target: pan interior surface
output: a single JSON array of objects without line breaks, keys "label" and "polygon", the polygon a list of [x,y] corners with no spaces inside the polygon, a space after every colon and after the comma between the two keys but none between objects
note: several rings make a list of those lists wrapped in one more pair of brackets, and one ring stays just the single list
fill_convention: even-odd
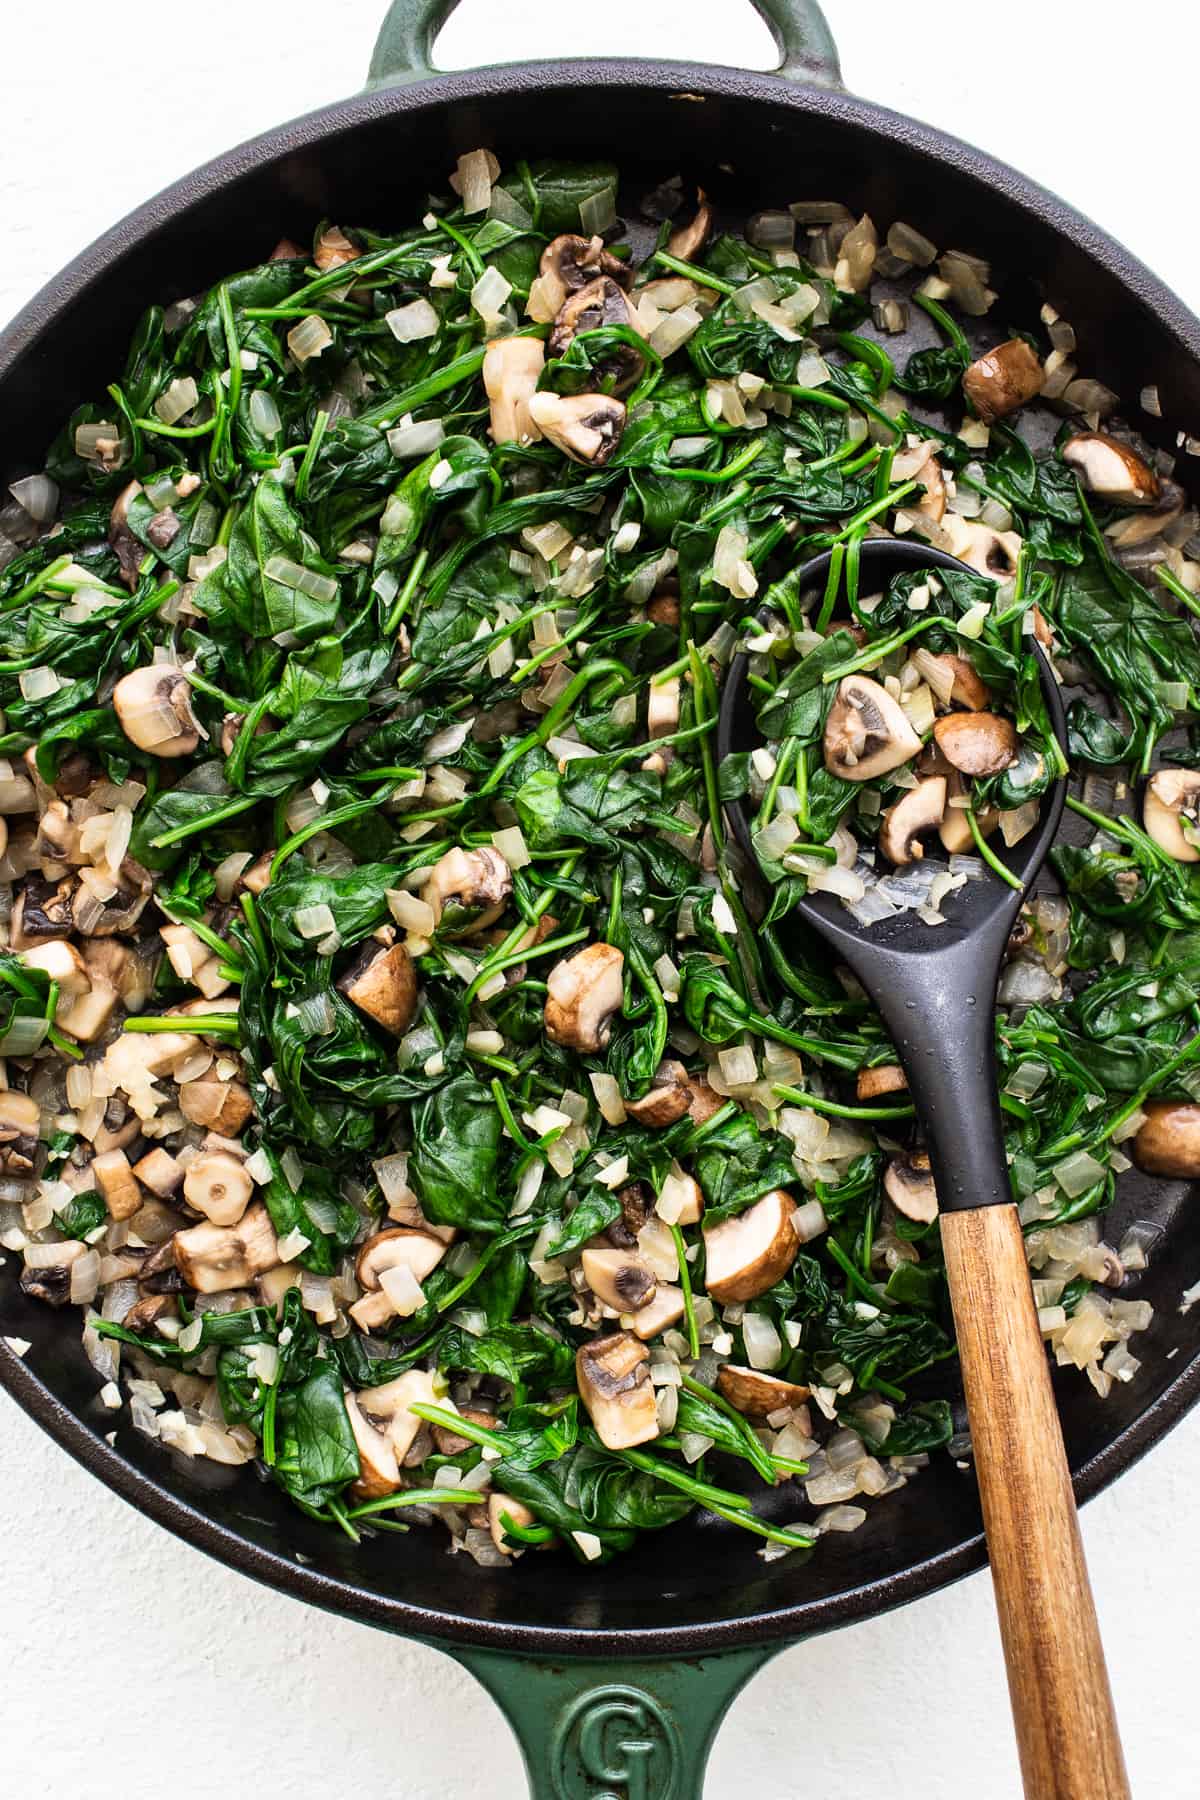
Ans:
[{"label": "pan interior surface", "polygon": [[[770,76],[650,64],[603,63],[497,69],[365,96],[284,127],[191,176],[118,227],[47,288],[0,340],[4,484],[30,470],[72,407],[104,386],[146,305],[180,298],[265,257],[281,234],[305,238],[319,219],[386,225],[420,213],[460,152],[485,143],[498,153],[613,158],[625,176],[625,209],[674,173],[707,188],[727,224],[795,197],[840,199],[883,225],[902,217],[936,241],[989,256],[1001,280],[1001,297],[980,334],[989,343],[1034,320],[1047,297],[1077,329],[1082,365],[1131,401],[1146,383],[1158,384],[1167,416],[1148,435],[1173,448],[1175,429],[1200,410],[1200,326],[1148,273],[1066,207],[956,141],[843,95],[790,87]],[[0,1273],[0,1334],[30,1341],[24,1361],[0,1344],[0,1374],[17,1397],[69,1450],[151,1516],[249,1573],[368,1622],[422,1635],[558,1654],[698,1652],[742,1642],[812,1633],[917,1596],[983,1560],[974,1481],[947,1457],[872,1511],[860,1532],[827,1538],[810,1559],[763,1563],[744,1534],[702,1516],[652,1538],[604,1570],[568,1565],[560,1555],[527,1555],[516,1570],[481,1570],[434,1529],[352,1545],[308,1521],[251,1472],[180,1459],[137,1433],[103,1409],[73,1321],[20,1295],[12,1265]],[[1165,1233],[1147,1272],[1128,1278],[1122,1297],[1150,1299],[1156,1310],[1137,1377],[1102,1402],[1074,1370],[1058,1382],[1068,1450],[1085,1496],[1117,1474],[1200,1395],[1200,1355],[1178,1294],[1200,1271],[1200,1218],[1185,1185],[1128,1177],[1106,1230],[1118,1238],[1133,1220],[1152,1220]],[[796,1516],[795,1490],[778,1490],[767,1505],[780,1522]],[[932,340],[932,329],[892,343],[898,355]]]}]

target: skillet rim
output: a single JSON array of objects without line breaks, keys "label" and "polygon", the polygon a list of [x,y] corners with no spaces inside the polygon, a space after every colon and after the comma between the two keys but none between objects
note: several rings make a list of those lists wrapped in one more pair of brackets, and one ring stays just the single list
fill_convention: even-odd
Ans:
[{"label": "skillet rim", "polygon": [[[841,91],[800,84],[774,73],[649,59],[583,59],[522,63],[451,73],[377,89],[310,112],[236,146],[168,186],[96,239],[37,293],[0,334],[0,389],[7,373],[88,289],[165,226],[242,177],[386,117],[521,94],[564,95],[583,86],[702,96],[800,112],[858,129],[886,147],[896,143],[984,184],[1019,210],[1033,215],[1111,275],[1155,318],[1181,352],[1200,363],[1200,320],[1156,275],[1090,219],[1011,166],[928,124]],[[838,1594],[699,1625],[589,1631],[576,1624],[556,1628],[468,1616],[406,1603],[292,1560],[229,1529],[136,1467],[57,1397],[7,1344],[0,1340],[0,1381],[24,1411],[81,1465],[158,1524],[238,1571],[295,1597],[370,1625],[437,1643],[569,1659],[698,1655],[807,1637],[904,1604],[980,1568],[987,1559],[981,1531],[900,1571],[844,1589]],[[1077,1498],[1085,1502],[1136,1461],[1200,1400],[1200,1346],[1178,1374],[1134,1421],[1072,1472]]]}]

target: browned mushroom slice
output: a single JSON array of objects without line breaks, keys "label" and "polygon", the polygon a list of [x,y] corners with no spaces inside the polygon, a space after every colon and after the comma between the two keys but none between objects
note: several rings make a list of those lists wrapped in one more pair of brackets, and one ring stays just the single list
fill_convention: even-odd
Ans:
[{"label": "browned mushroom slice", "polygon": [[372,1425],[385,1433],[399,1462],[404,1463],[411,1453],[425,1422],[410,1409],[414,1404],[438,1404],[433,1373],[420,1369],[411,1369],[392,1381],[372,1388],[360,1389],[355,1396],[361,1412]]},{"label": "browned mushroom slice", "polygon": [[536,390],[545,360],[545,347],[540,339],[522,336],[494,339],[486,348],[482,370],[485,389],[490,403],[490,433],[496,443],[538,441],[542,435],[529,413],[529,403]]},{"label": "browned mushroom slice", "polygon": [[[1169,856],[1181,863],[1200,862],[1200,771],[1178,768],[1158,770],[1148,781],[1143,799],[1143,822],[1147,833]],[[1197,837],[1197,844],[1185,832],[1185,825]]]},{"label": "browned mushroom slice", "polygon": [[193,1123],[227,1137],[236,1137],[252,1115],[253,1107],[249,1090],[244,1083],[232,1078],[223,1081],[212,1075],[181,1084],[179,1091],[179,1106],[185,1117]]},{"label": "browned mushroom slice", "polygon": [[653,1128],[664,1128],[674,1123],[689,1111],[692,1100],[692,1090],[686,1069],[679,1062],[668,1059],[660,1064],[650,1090],[639,1100],[624,1102],[626,1114],[638,1124]]},{"label": "browned mushroom slice", "polygon": [[208,1222],[177,1233],[173,1240],[175,1264],[185,1281],[199,1293],[214,1293],[247,1286],[255,1277],[279,1263],[278,1242],[265,1207],[261,1202],[253,1202],[234,1227],[221,1227]]},{"label": "browned mushroom slice", "polygon": [[122,1323],[127,1330],[139,1335],[151,1335],[155,1333],[160,1320],[177,1320],[179,1316],[178,1303],[172,1294],[147,1295],[137,1301],[123,1318]]},{"label": "browned mushroom slice", "polygon": [[652,623],[675,629],[679,625],[681,614],[679,596],[668,593],[661,593],[652,597],[646,607],[646,616]]},{"label": "browned mushroom slice", "polygon": [[885,1191],[899,1212],[915,1222],[930,1223],[938,1214],[938,1203],[928,1155],[923,1150],[896,1155],[889,1164],[884,1177]]},{"label": "browned mushroom slice", "polygon": [[1200,1177],[1200,1105],[1174,1101],[1147,1101],[1143,1108],[1146,1118],[1133,1139],[1133,1156],[1140,1168],[1148,1174],[1177,1179],[1195,1179]]},{"label": "browned mushroom slice", "polygon": [[914,479],[926,490],[915,510],[936,523],[940,523],[945,514],[947,497],[946,484],[940,464],[931,454],[916,471]]},{"label": "browned mushroom slice", "polygon": [[14,901],[10,930],[10,946],[14,951],[26,949],[53,938],[67,936],[74,926],[71,904],[75,883],[70,879],[58,884],[48,883],[37,874],[28,874]]},{"label": "browned mushroom slice", "polygon": [[197,1157],[188,1165],[183,1186],[184,1198],[193,1209],[202,1213],[214,1224],[220,1226],[233,1226],[242,1218],[253,1194],[253,1182],[244,1165],[236,1156],[223,1151],[210,1151]]},{"label": "browned mushroom slice", "polygon": [[169,1199],[182,1188],[185,1171],[182,1165],[160,1145],[152,1149],[133,1166],[133,1172],[139,1182],[160,1198]]},{"label": "browned mushroom slice", "polygon": [[512,891],[512,878],[508,863],[495,848],[483,847],[469,851],[456,847],[447,852],[433,866],[421,890],[421,897],[432,907],[438,927],[445,936],[470,937],[487,928],[499,918]]},{"label": "browned mushroom slice", "polygon": [[1126,551],[1145,544],[1164,533],[1180,516],[1187,501],[1185,491],[1173,480],[1159,479],[1159,500],[1152,505],[1139,508],[1106,532],[1109,542],[1114,549]]},{"label": "browned mushroom slice", "polygon": [[1041,392],[1045,379],[1044,370],[1035,353],[1024,339],[1013,338],[984,353],[968,367],[963,377],[963,389],[979,417],[989,423],[1022,407]]},{"label": "browned mushroom slice", "polygon": [[667,247],[669,254],[682,261],[693,262],[705,246],[712,230],[713,212],[703,189],[697,189],[697,212],[689,223],[673,231],[669,237]]},{"label": "browned mushroom slice", "polygon": [[365,1500],[381,1498],[397,1491],[401,1485],[399,1466],[395,1450],[388,1436],[364,1417],[354,1393],[347,1389],[343,1396],[347,1415],[359,1454],[360,1472],[353,1490],[356,1497]]},{"label": "browned mushroom slice", "polygon": [[1160,484],[1156,473],[1132,447],[1116,438],[1101,432],[1084,432],[1072,436],[1062,450],[1063,460],[1080,471],[1089,490],[1117,504],[1134,507],[1152,507],[1160,497]]},{"label": "browned mushroom slice", "polygon": [[933,654],[920,650],[914,659],[917,667],[932,686],[937,682],[939,704],[946,704],[942,697],[949,684],[949,702],[972,711],[986,710],[992,701],[990,691],[979,675],[970,659],[963,655],[951,653]]},{"label": "browned mushroom slice", "polygon": [[650,1376],[649,1352],[641,1341],[631,1333],[623,1331],[595,1339],[581,1346],[576,1354],[576,1379],[581,1399],[604,1446],[611,1450],[623,1450],[653,1440],[658,1434],[657,1406]]},{"label": "browned mushroom slice", "polygon": [[[971,853],[975,843],[966,807],[948,805],[939,832],[940,841],[949,855]],[[998,825],[1000,816],[997,809],[987,808],[975,814],[976,823],[981,835],[985,838],[993,834]]]},{"label": "browned mushroom slice", "polygon": [[161,758],[172,758],[190,755],[198,746],[200,739],[199,727],[191,707],[191,687],[184,672],[173,664],[146,665],[122,677],[113,691],[112,702],[123,733],[137,748]]},{"label": "browned mushroom slice", "polygon": [[978,573],[999,582],[1007,581],[1015,575],[1022,544],[1020,536],[1012,531],[1000,532],[983,524],[959,522],[949,547],[961,560]]},{"label": "browned mushroom slice", "polygon": [[539,265],[539,275],[543,296],[556,315],[568,297],[600,276],[606,276],[628,291],[635,277],[632,268],[604,249],[603,240],[598,236],[587,238],[578,235],[564,234],[552,239],[542,254]]},{"label": "browned mushroom slice", "polygon": [[131,501],[143,492],[141,484],[134,479],[121,491],[111,509],[107,539],[117,557],[121,577],[131,590],[137,586],[141,565],[147,554],[146,548],[134,535],[128,526],[128,512]]},{"label": "browned mushroom slice", "polygon": [[972,778],[982,778],[999,773],[1010,766],[1017,753],[1017,734],[1012,722],[1001,715],[984,712],[951,714],[938,719],[932,728],[938,748],[952,766]]},{"label": "browned mushroom slice", "polygon": [[623,952],[605,943],[595,943],[554,965],[548,976],[544,1018],[546,1034],[557,1043],[585,1054],[595,1054],[606,1047],[611,1033],[611,1019],[623,1004]]},{"label": "browned mushroom slice", "polygon": [[495,1547],[504,1555],[520,1555],[524,1546],[506,1539],[504,1521],[506,1517],[519,1527],[528,1527],[537,1523],[535,1516],[525,1505],[502,1492],[496,1491],[489,1494],[487,1506],[489,1530]]},{"label": "browned mushroom slice", "polygon": [[946,779],[940,776],[933,776],[920,781],[883,813],[879,842],[884,855],[897,866],[904,865],[923,858],[924,848],[920,840],[921,834],[933,830],[942,822],[946,805]]},{"label": "browned mushroom slice", "polygon": [[657,1284],[653,1270],[640,1256],[627,1249],[590,1247],[582,1250],[581,1261],[584,1276],[593,1293],[603,1304],[622,1314],[637,1312],[653,1300]]},{"label": "browned mushroom slice", "polygon": [[372,1235],[360,1247],[356,1261],[356,1275],[360,1285],[368,1291],[379,1290],[383,1276],[389,1270],[401,1266],[407,1267],[419,1282],[424,1280],[440,1262],[455,1234],[452,1228],[441,1231],[431,1228],[421,1229],[403,1226],[387,1227]]},{"label": "browned mushroom slice", "polygon": [[689,1078],[690,1100],[688,1109],[689,1115],[694,1123],[703,1124],[729,1103],[725,1097],[720,1095],[711,1086],[705,1077],[693,1074]]},{"label": "browned mushroom slice", "polygon": [[669,1284],[659,1283],[654,1298],[632,1315],[632,1329],[640,1341],[648,1342],[665,1331],[675,1326],[685,1317],[686,1307],[682,1289]]},{"label": "browned mushroom slice", "polygon": [[704,1229],[707,1292],[714,1301],[723,1304],[755,1298],[779,1281],[791,1266],[801,1244],[791,1219],[796,1202],[787,1190],[773,1189],[747,1210],[715,1226]]},{"label": "browned mushroom slice", "polygon": [[588,392],[567,397],[543,390],[535,394],[529,402],[529,414],[542,434],[574,462],[599,467],[607,463],[619,445],[626,421],[626,407],[620,399]]},{"label": "browned mushroom slice", "polygon": [[[564,356],[577,335],[609,326],[623,326],[641,337],[647,336],[638,312],[631,304],[623,288],[608,276],[602,276],[570,295],[558,312],[548,343],[549,356],[557,358]],[[645,367],[645,360],[632,345],[625,344],[606,354],[595,364],[597,378],[614,393],[623,394],[636,385]]]},{"label": "browned mushroom slice", "polygon": [[91,1165],[96,1184],[103,1198],[110,1217],[116,1221],[130,1218],[141,1209],[143,1198],[127,1157],[123,1149],[115,1149],[95,1156]]},{"label": "browned mushroom slice", "polygon": [[56,1307],[66,1304],[70,1300],[71,1272],[74,1264],[88,1249],[82,1241],[69,1239],[51,1244],[28,1244],[23,1252],[24,1262],[19,1284],[23,1293]]},{"label": "browned mushroom slice", "polygon": [[[469,1449],[474,1441],[442,1425],[432,1425],[432,1434],[434,1445],[438,1454],[449,1457],[457,1456]],[[491,1430],[497,1429],[497,1419],[492,1413],[461,1407],[457,1410],[463,1420]]]},{"label": "browned mushroom slice", "polygon": [[921,740],[899,703],[879,683],[857,674],[844,677],[827,719],[824,736],[824,760],[831,773],[850,781],[868,781],[905,763],[921,750]]},{"label": "browned mushroom slice", "polygon": [[868,1101],[890,1093],[906,1091],[908,1086],[904,1070],[897,1064],[884,1064],[858,1070],[857,1078],[857,1097],[859,1101]]},{"label": "browned mushroom slice", "polygon": [[809,1388],[757,1370],[725,1363],[717,1372],[716,1391],[738,1411],[753,1419],[762,1419],[777,1411],[802,1405],[811,1397]]},{"label": "browned mushroom slice", "polygon": [[406,948],[401,943],[382,950],[370,942],[351,967],[336,981],[337,988],[353,1005],[373,1019],[394,1036],[402,1036],[412,1022],[417,1009],[418,986],[415,968]]}]

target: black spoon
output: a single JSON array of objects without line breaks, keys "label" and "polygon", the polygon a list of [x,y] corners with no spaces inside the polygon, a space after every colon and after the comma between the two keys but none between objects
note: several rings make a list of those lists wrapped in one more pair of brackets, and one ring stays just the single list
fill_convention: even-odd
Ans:
[{"label": "black spoon", "polygon": [[[1038,828],[1010,850],[996,852],[1020,883],[1015,889],[995,876],[969,883],[945,900],[945,924],[930,928],[911,910],[863,927],[832,894],[810,894],[795,909],[832,947],[873,999],[893,1039],[924,1133],[939,1199],[940,1225],[1015,1718],[1029,1794],[1066,1800],[1118,1800],[1128,1789],[1059,1423],[1029,1280],[1020,1222],[1012,1196],[997,1089],[994,1006],[1002,957],[1020,906],[1056,835],[1065,802],[1066,782],[1059,779],[1042,799]],[[934,567],[967,570],[957,559],[915,541],[872,539],[861,545],[860,579],[865,592],[879,591],[899,572]],[[743,653],[730,665],[717,728],[720,757],[761,745],[748,682],[748,657]],[[1053,730],[1065,744],[1066,718],[1054,673],[1032,638]],[[753,863],[750,820],[743,804],[726,809],[734,836]],[[826,553],[801,571],[801,589],[824,590],[831,559]]]}]

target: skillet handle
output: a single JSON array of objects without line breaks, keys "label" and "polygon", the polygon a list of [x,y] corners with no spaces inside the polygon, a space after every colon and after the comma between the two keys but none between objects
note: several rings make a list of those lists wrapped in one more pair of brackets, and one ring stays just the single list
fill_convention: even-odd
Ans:
[{"label": "skillet handle", "polygon": [[[393,0],[375,45],[367,83],[369,89],[428,78],[434,74],[433,48],[440,31],[457,6],[459,0]],[[837,49],[820,5],[814,0],[750,0],[770,30],[781,57],[778,74],[795,82],[831,87],[842,86]]]},{"label": "skillet handle", "polygon": [[694,1660],[586,1659],[552,1664],[490,1651],[442,1646],[483,1684],[500,1706],[519,1741],[529,1780],[531,1800],[702,1800],[706,1762],[716,1730],[739,1690],[781,1646],[757,1647]]}]

